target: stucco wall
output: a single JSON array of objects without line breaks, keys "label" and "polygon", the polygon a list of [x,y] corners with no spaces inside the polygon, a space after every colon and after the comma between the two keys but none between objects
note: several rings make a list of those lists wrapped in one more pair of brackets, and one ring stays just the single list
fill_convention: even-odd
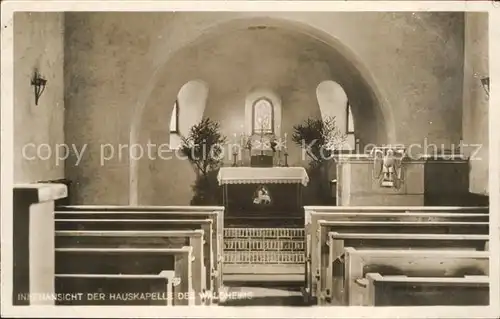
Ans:
[{"label": "stucco wall", "polygon": [[465,19],[465,52],[464,75],[464,99],[463,104],[464,110],[463,125],[464,143],[470,145],[463,148],[471,158],[469,176],[470,184],[469,188],[471,192],[479,194],[488,194],[489,137],[488,110],[489,105],[486,93],[481,84],[481,78],[489,76],[488,33],[488,13],[467,13]]},{"label": "stucco wall", "polygon": [[[63,92],[64,86],[63,66],[64,54],[64,13],[41,13],[15,12],[14,17],[14,183],[26,183],[47,180],[59,179],[64,177],[64,160],[58,161],[55,153],[57,144],[64,144],[64,96]],[[35,104],[34,90],[31,82],[35,67],[48,82],[37,106]],[[58,148],[63,156],[64,148]]]},{"label": "stucco wall", "polygon": [[[100,165],[100,144],[110,143],[115,146],[132,141],[143,143],[149,139],[169,141],[158,127],[168,128],[170,109],[181,86],[200,72],[194,68],[204,64],[205,55],[197,57],[199,63],[188,63],[185,53],[196,59],[196,49],[202,43],[208,43],[205,51],[217,56],[219,49],[208,37],[224,36],[234,29],[263,24],[311,36],[334,47],[331,51],[330,66],[337,60],[337,74],[344,76],[338,79],[353,104],[354,121],[360,121],[368,113],[378,119],[384,118],[387,127],[382,132],[375,121],[355,126],[366,128],[362,143],[378,142],[421,143],[425,139],[438,144],[457,144],[462,134],[463,32],[463,14],[457,13],[264,13],[241,12],[187,13],[66,13],[66,131],[67,143],[88,144],[86,156],[77,167],[73,159],[67,162],[66,175],[77,183],[75,203],[128,204],[130,197],[143,203],[170,202],[183,203],[189,198],[189,167],[173,169],[165,164],[132,162],[132,170],[126,153]],[[212,114],[232,127],[233,116],[242,113],[237,108],[244,105],[245,90],[233,80],[234,68],[243,67],[247,61],[241,61],[211,70],[206,65],[205,74],[217,75],[219,83],[229,91],[212,90],[210,82],[206,113]],[[290,85],[290,94],[283,97],[283,125],[291,126],[307,115],[319,114],[315,91],[321,78],[311,84],[310,94],[301,94]],[[304,71],[331,74],[323,64],[307,59],[314,54],[315,48],[302,47],[299,52],[289,52],[303,58],[302,65],[316,65]],[[260,63],[257,47],[252,62],[266,70],[261,74],[273,75],[282,64]],[[298,67],[288,74],[288,78],[305,87],[310,84]],[[377,106],[377,110],[362,109],[362,105]],[[158,107],[167,108],[164,116],[157,112]],[[173,170],[178,177],[170,175]]]}]

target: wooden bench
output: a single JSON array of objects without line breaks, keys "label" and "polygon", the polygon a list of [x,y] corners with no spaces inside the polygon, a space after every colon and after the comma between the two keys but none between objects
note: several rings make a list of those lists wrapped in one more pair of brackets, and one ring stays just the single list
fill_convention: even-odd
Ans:
[{"label": "wooden bench", "polygon": [[382,275],[401,275],[411,277],[462,277],[465,275],[488,275],[489,271],[489,252],[479,251],[457,251],[435,250],[387,250],[383,249],[373,250],[357,250],[351,247],[345,248],[344,269],[344,290],[337,291],[333,291],[333,300],[342,300],[343,305],[355,306],[364,304],[363,293],[359,291],[359,286],[355,281],[364,278],[367,273],[379,273]]},{"label": "wooden bench", "polygon": [[[388,234],[366,233],[344,233],[330,232],[328,235],[328,259],[322,256],[322,260],[327,260],[326,264],[320,266],[321,271],[317,286],[317,296],[329,302],[332,296],[331,291],[342,291],[343,287],[343,264],[345,247],[351,247],[357,249],[388,249],[411,250],[419,249],[422,250],[454,250],[485,251],[489,236],[485,235],[421,234]],[[340,303],[337,299],[334,303]]]},{"label": "wooden bench", "polygon": [[489,214],[489,207],[475,207],[445,206],[304,206],[305,216],[305,225],[310,224],[311,214],[316,213],[338,214],[341,213],[347,214],[366,213],[380,213],[384,214],[393,213],[444,213],[461,214],[465,213],[472,214]]},{"label": "wooden bench", "polygon": [[378,273],[368,273],[365,278],[356,281],[356,285],[360,287],[364,306],[487,306],[490,304],[489,299],[489,276],[440,277],[418,277],[396,276],[383,276]]},{"label": "wooden bench", "polygon": [[[55,276],[55,286],[57,293],[64,295],[67,294],[65,299],[56,300],[56,305],[82,306],[96,305],[107,306],[118,306],[165,305],[170,306],[174,305],[174,298],[173,290],[175,274],[173,271],[164,271],[157,275],[125,274],[60,274]],[[75,294],[75,287],[78,287],[78,292]]]},{"label": "wooden bench", "polygon": [[213,238],[213,257],[216,264],[214,275],[217,287],[222,287],[222,279],[223,252],[224,206],[121,206],[99,205],[77,205],[75,206],[56,206],[55,218],[60,219],[211,219],[213,228],[212,234]]},{"label": "wooden bench", "polygon": [[[186,246],[192,247],[194,257],[192,270],[193,291],[205,292],[205,290],[214,291],[214,282],[210,275],[210,269],[211,265],[205,265],[204,251],[203,230],[192,230],[190,231],[56,231],[56,235],[55,242],[56,248],[180,248]],[[201,304],[201,299],[197,300],[196,304]]]},{"label": "wooden bench", "polygon": [[[193,305],[197,292],[192,290],[192,266],[193,260],[192,247],[183,247],[181,248],[56,248],[55,259],[56,287],[62,290],[57,292],[80,292],[86,294],[111,292],[116,293],[126,291],[130,284],[129,279],[137,283],[138,275],[153,275],[157,284],[160,276],[167,278],[159,281],[164,283],[165,292],[168,293],[168,284],[172,281],[173,291],[173,305]],[[147,285],[143,285],[137,288],[146,288],[146,291],[133,291],[137,293],[149,293],[158,291]],[[107,283],[111,283],[101,291],[85,291],[88,283],[88,288],[102,287]],[[174,271],[175,278],[170,279],[163,271]],[[115,278],[111,281],[98,281],[104,277]],[[124,277],[118,280],[119,275]],[[89,282],[94,281],[94,286]],[[76,286],[71,284],[82,284]]]},{"label": "wooden bench", "polygon": [[[488,234],[489,228],[488,222],[425,222],[404,221],[405,216],[401,217],[403,221],[392,221],[387,222],[381,221],[333,221],[319,220],[314,224],[310,224],[310,242],[306,253],[310,256],[306,260],[306,287],[312,298],[316,298],[317,286],[317,282],[320,275],[320,265],[326,265],[326,259],[322,261],[322,256],[326,258],[328,252],[325,248],[327,244],[329,232],[350,233],[398,233],[431,234]],[[324,249],[324,254],[322,254],[322,249]]]},{"label": "wooden bench", "polygon": [[411,206],[403,207],[399,206],[375,207],[364,207],[312,206],[305,206],[305,233],[306,243],[305,247],[306,253],[305,276],[306,290],[314,295],[316,291],[311,291],[313,284],[312,273],[311,273],[314,255],[311,255],[311,247],[312,243],[317,241],[316,236],[318,229],[317,220],[347,221],[368,221],[372,220],[387,221],[418,221],[425,222],[440,221],[489,222],[489,207],[448,207],[444,206],[434,207],[423,207]]},{"label": "wooden bench", "polygon": [[204,262],[209,280],[215,282],[213,291],[217,294],[220,289],[221,285],[216,268],[216,264],[213,259],[214,253],[214,248],[212,232],[213,226],[211,219],[203,219],[187,220],[189,219],[177,220],[161,219],[157,220],[149,219],[144,220],[136,219],[110,219],[55,219],[55,227],[56,231],[65,230],[82,230],[105,231],[153,231],[194,230],[200,229],[203,231],[204,251]]}]

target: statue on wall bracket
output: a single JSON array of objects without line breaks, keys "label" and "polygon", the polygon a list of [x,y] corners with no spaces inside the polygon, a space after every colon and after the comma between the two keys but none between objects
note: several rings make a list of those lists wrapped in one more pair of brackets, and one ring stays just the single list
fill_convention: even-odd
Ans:
[{"label": "statue on wall bracket", "polygon": [[388,147],[376,147],[372,150],[370,155],[372,156],[374,161],[373,178],[379,181],[381,187],[394,188],[399,188],[403,180],[402,175],[402,161],[407,151],[401,147],[390,146]]}]

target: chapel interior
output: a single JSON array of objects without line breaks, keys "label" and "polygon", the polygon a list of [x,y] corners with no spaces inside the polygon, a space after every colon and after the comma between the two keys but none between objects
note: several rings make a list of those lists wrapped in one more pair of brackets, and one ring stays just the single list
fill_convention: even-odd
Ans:
[{"label": "chapel interior", "polygon": [[[14,194],[14,210],[41,209],[57,216],[58,207],[127,207],[138,210],[144,207],[220,206],[224,209],[223,228],[225,246],[222,284],[231,291],[253,291],[259,298],[232,301],[231,305],[304,305],[304,273],[309,272],[302,240],[308,207],[331,207],[339,211],[344,207],[398,208],[404,211],[432,209],[449,212],[446,207],[489,207],[489,121],[488,13],[435,12],[16,12],[13,21],[14,182],[21,195]],[[208,168],[206,185],[199,186],[200,169],[178,154],[185,140],[205,118],[217,124],[218,133],[241,148],[237,156],[227,147],[218,167]],[[316,170],[312,159],[294,139],[298,125],[333,118],[344,143]],[[377,161],[365,150],[398,144],[414,155],[390,173],[401,179],[401,187],[382,184],[372,175]],[[240,260],[238,243],[250,235],[250,229],[260,233],[273,230],[270,241],[286,240],[291,246],[286,259],[273,259],[270,246],[253,248],[275,261]],[[51,205],[32,206],[22,190],[41,188],[29,185],[60,185],[65,195],[55,194]],[[43,252],[31,251],[29,257],[18,257],[32,268]],[[23,220],[14,228],[17,235],[33,236],[22,225],[34,223]],[[30,216],[53,232],[60,224]],[[68,245],[70,238],[53,241],[50,236],[57,266],[58,243]],[[148,157],[146,145],[164,145],[161,158],[157,149]],[[37,76],[45,80],[41,94],[32,82]],[[30,291],[35,287],[19,278],[20,291]],[[263,269],[280,268],[256,273],[251,266],[259,261]],[[61,145],[67,145],[67,158],[57,158],[55,151],[65,151]],[[68,231],[82,230],[63,219]],[[45,283],[52,288],[53,276]],[[115,225],[109,229],[126,230]],[[30,246],[20,240],[17,245]]]}]

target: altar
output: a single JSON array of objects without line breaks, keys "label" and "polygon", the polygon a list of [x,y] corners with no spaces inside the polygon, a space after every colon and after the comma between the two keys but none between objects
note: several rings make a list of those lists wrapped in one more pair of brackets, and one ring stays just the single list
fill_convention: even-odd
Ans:
[{"label": "altar", "polygon": [[219,170],[218,177],[218,183],[223,189],[223,202],[225,209],[225,215],[228,217],[269,217],[274,219],[299,218],[303,216],[302,201],[302,188],[308,185],[309,179],[307,172],[303,167],[224,167]]}]

